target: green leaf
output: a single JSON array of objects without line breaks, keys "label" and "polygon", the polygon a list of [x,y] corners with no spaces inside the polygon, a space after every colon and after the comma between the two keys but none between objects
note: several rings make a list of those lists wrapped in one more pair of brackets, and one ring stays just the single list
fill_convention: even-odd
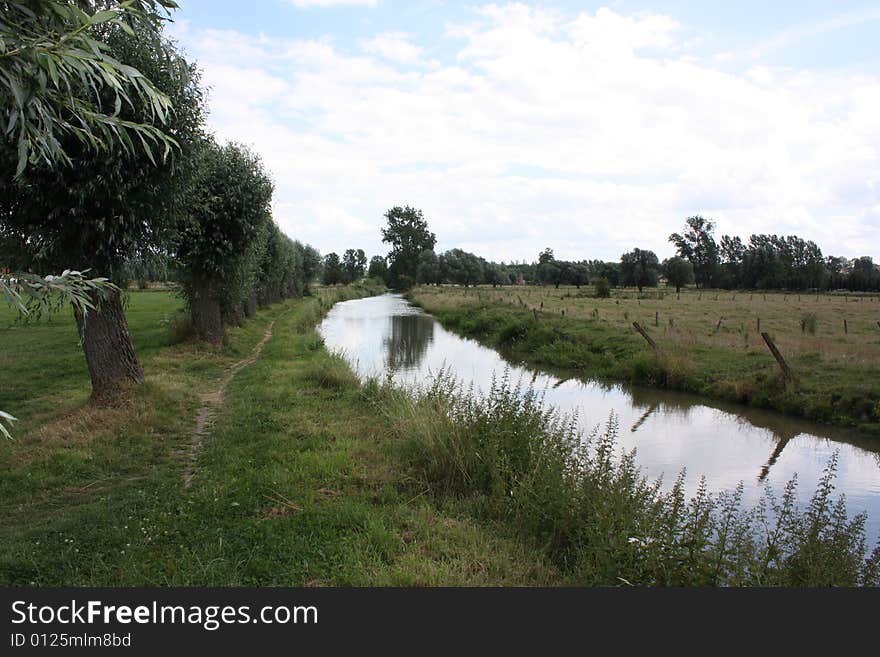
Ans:
[{"label": "green leaf", "polygon": [[104,10],[96,13],[89,19],[89,25],[95,25],[105,23],[112,20],[118,16],[117,12],[113,10]]},{"label": "green leaf", "polygon": [[55,63],[54,58],[50,56],[47,60],[47,66],[49,71],[50,77],[56,87],[60,87],[59,80],[59,76],[56,64]]},{"label": "green leaf", "polygon": [[18,147],[18,162],[15,175],[16,177],[20,176],[27,166],[28,160],[28,143],[23,134],[19,140]]}]

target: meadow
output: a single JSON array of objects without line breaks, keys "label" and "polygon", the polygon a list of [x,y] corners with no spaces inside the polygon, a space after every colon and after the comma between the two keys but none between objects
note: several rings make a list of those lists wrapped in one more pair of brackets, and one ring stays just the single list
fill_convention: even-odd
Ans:
[{"label": "meadow", "polygon": [[[484,399],[462,391],[441,377],[434,387],[415,397],[380,381],[359,382],[344,361],[326,350],[314,327],[333,302],[375,293],[372,288],[328,288],[262,309],[218,346],[187,340],[179,328],[181,301],[170,292],[131,292],[128,302],[129,321],[147,379],[107,407],[88,403],[89,382],[72,323],[65,315],[35,325],[7,324],[0,349],[4,365],[0,404],[20,416],[13,440],[0,441],[0,583],[5,585],[202,586],[436,585],[877,585],[880,556],[866,540],[863,517],[850,518],[832,496],[833,464],[808,509],[796,509],[788,492],[757,509],[741,509],[736,493],[719,499],[703,492],[688,501],[679,486],[667,493],[641,476],[632,457],[617,458],[612,424],[586,442],[533,396],[499,384]],[[197,413],[220,389],[218,405],[195,453],[191,450]]]},{"label": "meadow", "polygon": [[[413,489],[407,474],[395,470],[383,440],[386,420],[367,399],[347,365],[324,350],[313,326],[333,302],[372,293],[365,288],[316,288],[312,297],[285,301],[261,310],[243,326],[230,329],[223,347],[181,339],[173,327],[183,315],[181,299],[170,292],[130,292],[126,312],[147,380],[111,407],[89,405],[89,379],[72,318],[65,313],[35,324],[19,324],[5,307],[0,308],[0,406],[18,416],[13,440],[0,440],[0,583],[7,585],[214,585],[549,584],[561,580],[533,549],[527,548],[504,527],[483,524],[454,509],[443,511]],[[197,458],[191,487],[183,487],[188,451],[202,397],[215,391],[233,364],[248,356],[274,319],[274,331],[257,361],[242,369],[230,382],[218,415],[210,427]]]},{"label": "meadow", "polygon": [[[610,298],[597,298],[592,287],[536,287],[532,286],[486,287],[420,286],[409,297],[449,327],[492,344],[512,356],[539,365],[574,370],[581,375],[657,385],[777,410],[823,422],[858,427],[869,433],[880,433],[880,298],[876,295],[828,294],[796,294],[684,289],[677,295],[674,289],[613,289]],[[760,333],[768,332],[793,372],[793,380],[785,378]],[[632,326],[636,321],[657,344],[656,354]]]}]

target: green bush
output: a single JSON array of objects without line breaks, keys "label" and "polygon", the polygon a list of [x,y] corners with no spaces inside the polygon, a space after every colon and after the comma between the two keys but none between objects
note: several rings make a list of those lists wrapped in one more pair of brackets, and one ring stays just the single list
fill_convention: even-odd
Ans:
[{"label": "green bush", "polygon": [[808,332],[812,335],[815,335],[817,330],[818,319],[815,312],[807,312],[802,315],[801,322],[801,326],[802,332]]},{"label": "green bush", "polygon": [[595,293],[596,297],[601,298],[609,298],[611,294],[610,281],[606,278],[602,277],[595,280]]},{"label": "green bush", "polygon": [[509,346],[515,342],[524,338],[528,333],[530,327],[526,322],[515,320],[511,320],[501,328],[498,334],[497,341],[500,346]]}]

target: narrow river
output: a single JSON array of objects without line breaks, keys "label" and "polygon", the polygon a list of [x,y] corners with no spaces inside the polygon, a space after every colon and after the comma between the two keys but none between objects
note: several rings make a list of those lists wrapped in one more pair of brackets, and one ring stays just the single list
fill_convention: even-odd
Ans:
[{"label": "narrow river", "polygon": [[423,385],[443,367],[464,384],[486,391],[494,375],[499,376],[507,370],[511,383],[521,382],[544,394],[545,402],[567,415],[577,414],[581,427],[588,433],[599,424],[603,426],[613,411],[619,421],[619,447],[628,450],[636,447],[638,464],[649,478],[662,477],[669,486],[684,468],[688,493],[693,493],[704,475],[710,491],[733,489],[742,481],[747,505],[755,504],[764,485],[770,485],[779,497],[786,482],[797,474],[799,500],[803,508],[833,453],[839,454],[836,494],[845,494],[849,513],[868,511],[867,538],[872,547],[880,534],[880,441],[863,438],[856,433],[743,406],[716,402],[701,397],[655,389],[576,379],[561,379],[504,359],[498,352],[446,330],[432,317],[397,295],[389,294],[335,304],[318,329],[328,349],[342,353],[361,379],[391,376],[395,383],[407,387]]}]

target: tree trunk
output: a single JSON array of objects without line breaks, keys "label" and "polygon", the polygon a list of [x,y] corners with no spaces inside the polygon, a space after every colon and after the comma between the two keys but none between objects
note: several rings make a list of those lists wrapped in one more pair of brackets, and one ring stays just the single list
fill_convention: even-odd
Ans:
[{"label": "tree trunk", "polygon": [[224,329],[222,320],[219,287],[218,282],[206,272],[199,272],[193,275],[192,286],[192,295],[190,302],[193,327],[198,338],[214,344],[220,344],[224,336]]},{"label": "tree trunk", "polygon": [[229,324],[240,327],[245,323],[244,304],[239,304],[231,310],[227,319]]},{"label": "tree trunk", "polygon": [[244,310],[247,317],[251,317],[255,315],[257,311],[257,297],[255,292],[251,292],[245,304]]},{"label": "tree trunk", "polygon": [[257,301],[259,307],[264,307],[269,305],[268,292],[267,288],[264,286],[260,286],[257,291]]},{"label": "tree trunk", "polygon": [[139,384],[143,382],[143,373],[135,352],[123,307],[120,293],[109,291],[105,299],[91,298],[96,308],[82,315],[78,310],[75,315],[92,384],[92,399],[100,401],[112,398],[125,382]]}]

